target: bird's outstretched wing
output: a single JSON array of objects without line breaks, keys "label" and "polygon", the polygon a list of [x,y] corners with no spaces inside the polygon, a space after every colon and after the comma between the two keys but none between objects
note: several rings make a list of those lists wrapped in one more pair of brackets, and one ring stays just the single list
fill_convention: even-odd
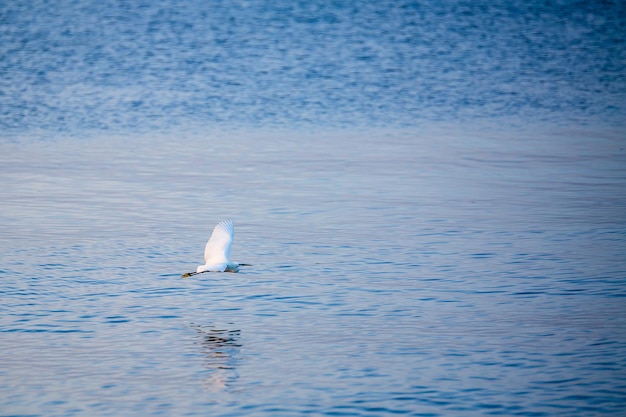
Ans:
[{"label": "bird's outstretched wing", "polygon": [[205,248],[204,255],[205,263],[209,264],[225,262],[229,261],[230,252],[234,237],[234,226],[231,219],[226,219],[217,224],[214,229],[211,236],[208,241]]}]

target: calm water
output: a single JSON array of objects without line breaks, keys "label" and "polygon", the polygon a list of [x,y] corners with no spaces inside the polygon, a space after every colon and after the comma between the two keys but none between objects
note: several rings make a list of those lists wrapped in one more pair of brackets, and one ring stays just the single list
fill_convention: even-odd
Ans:
[{"label": "calm water", "polygon": [[[0,415],[15,416],[257,415],[566,416],[623,415],[626,396],[626,234],[625,40],[626,10],[620,3],[570,2],[537,5],[526,2],[350,2],[163,2],[124,4],[109,2],[36,2],[0,5]],[[204,245],[216,222],[231,216],[237,228],[232,260],[254,264],[238,274],[208,274],[181,280],[201,262]]]}]

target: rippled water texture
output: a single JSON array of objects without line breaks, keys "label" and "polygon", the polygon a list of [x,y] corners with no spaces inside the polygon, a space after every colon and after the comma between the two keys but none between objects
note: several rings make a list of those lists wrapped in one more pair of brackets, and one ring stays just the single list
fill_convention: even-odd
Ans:
[{"label": "rippled water texture", "polygon": [[[1,388],[3,410],[30,415],[185,415],[403,414],[414,415],[540,415],[621,414],[625,390],[626,345],[624,304],[625,288],[624,170],[626,155],[618,139],[565,136],[514,138],[504,147],[501,138],[447,132],[443,135],[388,134],[366,138],[358,136],[301,137],[296,145],[291,135],[186,138],[184,147],[150,137],[125,146],[124,139],[5,145],[2,160],[2,245]],[[200,263],[204,243],[216,220],[232,215],[238,228],[232,259],[254,264],[239,274],[208,274],[184,280],[179,277]]]},{"label": "rippled water texture", "polygon": [[[354,416],[571,416],[622,415],[626,398],[626,142],[624,135],[624,8],[620,3],[410,2],[195,2],[31,2],[0,3],[0,414],[15,416],[286,416],[303,415]],[[238,274],[205,274],[181,280],[201,262],[204,245],[216,222],[232,216],[236,229],[232,261],[253,264]]]},{"label": "rippled water texture", "polygon": [[625,114],[626,8],[622,2],[567,1],[545,2],[513,1],[494,2],[484,1],[349,1],[144,1],[71,1],[4,2],[0,7],[0,110],[0,128],[5,131],[42,130],[44,134],[90,130],[179,129],[190,125],[207,127],[262,126],[286,127],[301,126],[420,126],[433,120],[470,122],[501,117],[523,124],[538,121],[564,124],[585,123],[622,124]]}]

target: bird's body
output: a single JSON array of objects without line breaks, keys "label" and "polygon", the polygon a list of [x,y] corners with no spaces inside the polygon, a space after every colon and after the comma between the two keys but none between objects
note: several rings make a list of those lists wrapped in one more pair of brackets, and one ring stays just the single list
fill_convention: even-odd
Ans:
[{"label": "bird's body", "polygon": [[231,249],[234,237],[234,225],[231,219],[226,219],[216,225],[205,247],[204,256],[205,264],[198,266],[195,273],[187,273],[182,276],[186,277],[206,272],[231,272],[235,273],[239,271],[239,266],[249,266],[249,264],[242,264],[234,263],[229,260]]}]

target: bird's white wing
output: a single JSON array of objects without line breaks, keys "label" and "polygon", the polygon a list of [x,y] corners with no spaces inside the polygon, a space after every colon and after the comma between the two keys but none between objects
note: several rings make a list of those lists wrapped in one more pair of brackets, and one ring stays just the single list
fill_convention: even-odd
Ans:
[{"label": "bird's white wing", "polygon": [[228,262],[231,248],[234,237],[234,226],[231,219],[227,219],[222,221],[216,225],[209,240],[208,241],[205,248],[204,257],[206,264]]}]

